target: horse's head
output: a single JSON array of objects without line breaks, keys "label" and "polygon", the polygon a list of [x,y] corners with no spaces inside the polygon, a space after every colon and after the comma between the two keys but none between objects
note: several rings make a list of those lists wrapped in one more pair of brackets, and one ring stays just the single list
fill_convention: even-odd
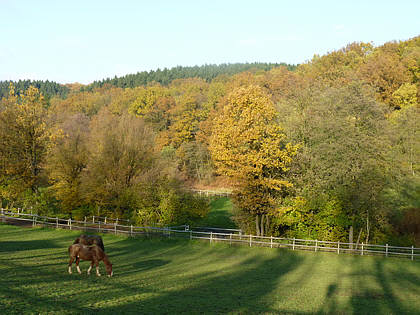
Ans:
[{"label": "horse's head", "polygon": [[108,274],[109,277],[112,277],[113,273],[112,269],[112,265],[110,262],[109,264],[105,264],[106,268],[106,270]]}]

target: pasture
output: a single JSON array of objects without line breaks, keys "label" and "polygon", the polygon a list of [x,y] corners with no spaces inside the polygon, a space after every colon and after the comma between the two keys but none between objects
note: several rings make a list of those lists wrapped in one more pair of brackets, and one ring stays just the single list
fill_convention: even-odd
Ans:
[{"label": "pasture", "polygon": [[[81,262],[82,275],[67,273],[68,256],[67,248],[81,232],[38,228],[31,229],[0,224],[0,308],[3,314],[16,313],[122,313],[160,314],[199,313],[237,313],[244,314],[267,313],[281,313],[304,314],[310,313],[387,314],[420,314],[420,263],[406,259],[343,255],[263,248],[252,248],[187,240],[130,238],[103,234],[106,252],[113,264],[114,274],[112,278],[85,275],[90,262]],[[105,266],[100,263],[101,272],[105,275]]]},{"label": "pasture", "polygon": [[211,210],[206,217],[201,219],[196,222],[193,226],[210,227],[225,228],[236,229],[238,228],[231,218],[233,214],[233,207],[231,199],[227,197],[219,197],[217,198],[213,198],[210,203]]}]

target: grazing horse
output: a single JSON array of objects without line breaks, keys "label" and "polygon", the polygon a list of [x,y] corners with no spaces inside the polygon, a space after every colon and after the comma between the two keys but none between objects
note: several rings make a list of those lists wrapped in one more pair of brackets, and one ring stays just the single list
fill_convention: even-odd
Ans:
[{"label": "grazing horse", "polygon": [[96,265],[96,272],[97,276],[101,276],[99,272],[99,263],[101,260],[104,262],[109,278],[113,275],[112,269],[112,265],[107,256],[100,247],[96,245],[90,246],[79,244],[73,244],[68,248],[70,258],[68,270],[69,274],[72,274],[72,264],[75,259],[78,273],[81,274],[81,271],[79,267],[79,263],[80,259],[85,260],[91,261],[91,264],[86,274],[90,275],[90,272],[94,264]]},{"label": "grazing horse", "polygon": [[75,240],[73,244],[93,245],[98,245],[105,253],[104,245],[101,236],[95,235],[88,235],[82,234]]}]

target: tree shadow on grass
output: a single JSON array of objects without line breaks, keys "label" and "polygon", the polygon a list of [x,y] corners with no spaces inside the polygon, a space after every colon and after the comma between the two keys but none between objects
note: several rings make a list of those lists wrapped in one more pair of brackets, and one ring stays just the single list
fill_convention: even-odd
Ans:
[{"label": "tree shadow on grass", "polygon": [[[419,314],[420,304],[415,297],[420,295],[420,280],[419,276],[404,269],[403,266],[410,266],[410,261],[402,261],[399,264],[397,259],[377,257],[359,257],[355,256],[350,261],[352,271],[349,273],[342,273],[337,281],[330,284],[326,293],[324,303],[319,313],[335,313],[344,311],[349,313],[360,314]],[[343,285],[342,280],[347,278],[351,283],[351,287],[346,289]],[[414,270],[420,271],[420,268],[412,266]],[[413,296],[407,298],[407,293]],[[399,288],[403,293],[398,292]]]},{"label": "tree shadow on grass", "polygon": [[[369,289],[364,284],[359,281],[359,283],[361,290],[352,296],[351,300],[351,304],[355,313],[360,313],[364,312],[375,313],[402,314],[419,314],[419,310],[420,303],[417,303],[417,307],[412,304],[402,300],[401,297],[396,290],[399,288],[404,289],[408,292],[417,291],[417,295],[420,291],[420,282],[413,282],[413,278],[419,280],[418,276],[408,273],[402,268],[393,272],[387,269],[387,264],[395,263],[397,259],[381,258],[376,258],[374,262],[374,269],[373,273],[375,281],[378,285],[379,289]],[[407,261],[406,263],[411,263]]]},{"label": "tree shadow on grass", "polygon": [[31,240],[29,241],[0,241],[0,253],[9,252],[23,251],[28,250],[33,250],[51,248],[57,248],[61,247],[57,245],[55,241],[45,240]]},{"label": "tree shadow on grass", "polygon": [[[185,280],[187,288],[176,290],[163,286],[159,294],[146,299],[137,299],[136,301],[102,308],[101,311],[105,313],[132,313],[136,312],[152,314],[173,313],[227,313],[231,312],[248,313],[263,313],[272,312],[271,303],[264,297],[277,287],[277,283],[279,279],[299,266],[302,260],[300,256],[291,254],[283,257],[279,256],[269,259],[254,257],[246,260],[228,272],[204,273],[196,277],[190,287],[188,279]],[[109,299],[115,298],[115,294],[110,294]]]}]

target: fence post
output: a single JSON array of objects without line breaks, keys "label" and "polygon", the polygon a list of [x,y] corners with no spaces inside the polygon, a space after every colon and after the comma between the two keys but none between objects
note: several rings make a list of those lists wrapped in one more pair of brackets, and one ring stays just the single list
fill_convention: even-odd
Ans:
[{"label": "fence post", "polygon": [[411,256],[411,260],[414,260],[414,247],[412,244]]},{"label": "fence post", "polygon": [[388,244],[386,244],[386,258],[388,255]]},{"label": "fence post", "polygon": [[71,218],[68,220],[69,228],[71,230],[72,230],[71,221],[72,221]]},{"label": "fence post", "polygon": [[251,248],[252,246],[252,235],[250,235],[250,237],[249,244]]},{"label": "fence post", "polygon": [[190,240],[192,240],[192,230],[190,230]]},{"label": "fence post", "polygon": [[58,230],[58,217],[56,217],[56,227]]},{"label": "fence post", "polygon": [[95,222],[94,223],[95,219],[95,215],[94,217],[93,215],[92,220],[93,225]]},{"label": "fence post", "polygon": [[36,223],[36,219],[34,215],[33,218],[32,226],[35,227]]},{"label": "fence post", "polygon": [[270,239],[270,248],[273,248],[273,236],[271,236]]},{"label": "fence post", "polygon": [[86,232],[86,224],[87,218],[85,215],[84,220],[84,228]]},{"label": "fence post", "polygon": [[294,236],[293,241],[292,249],[295,250],[295,238]]},{"label": "fence post", "polygon": [[130,231],[130,236],[132,237],[133,230],[133,226],[131,224]]},{"label": "fence post", "polygon": [[106,225],[107,221],[107,217],[106,216],[104,222]]},{"label": "fence post", "polygon": [[340,241],[338,241],[337,253],[339,254],[340,252]]},{"label": "fence post", "polygon": [[230,234],[230,247],[232,244],[232,234]]},{"label": "fence post", "polygon": [[210,243],[212,243],[212,234],[214,233],[210,232]]},{"label": "fence post", "polygon": [[364,255],[364,244],[362,241],[361,250],[361,255]]},{"label": "fence post", "polygon": [[315,249],[316,252],[318,249],[318,240],[316,240]]},{"label": "fence post", "polygon": [[117,223],[115,223],[114,226],[114,233],[116,236],[117,227]]}]

